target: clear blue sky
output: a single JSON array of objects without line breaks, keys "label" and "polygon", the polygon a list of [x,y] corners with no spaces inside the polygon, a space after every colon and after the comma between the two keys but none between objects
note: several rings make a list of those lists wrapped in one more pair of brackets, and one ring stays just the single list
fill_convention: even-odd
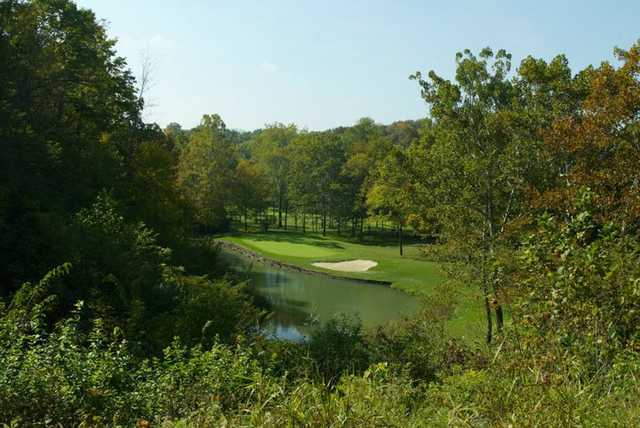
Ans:
[{"label": "clear blue sky", "polygon": [[417,83],[407,79],[415,71],[433,69],[447,78],[453,77],[455,53],[466,48],[476,51],[486,46],[506,49],[514,55],[514,65],[527,55],[549,59],[560,53],[567,54],[574,72],[590,64],[612,59],[613,46],[628,47],[640,37],[640,0],[577,0],[491,1],[487,0],[427,1],[291,0],[249,1],[79,0],[77,4],[94,10],[98,18],[107,21],[110,35],[118,39],[117,49],[128,61],[135,74],[139,74],[143,52],[148,51],[154,62],[153,85],[149,97],[153,105],[145,114],[146,120],[158,122],[162,126],[174,121],[189,128],[197,124],[203,113],[219,113],[229,127],[248,130],[274,122],[292,123],[314,130],[353,124],[359,117],[368,116],[381,123],[425,117],[426,109],[420,98]]}]

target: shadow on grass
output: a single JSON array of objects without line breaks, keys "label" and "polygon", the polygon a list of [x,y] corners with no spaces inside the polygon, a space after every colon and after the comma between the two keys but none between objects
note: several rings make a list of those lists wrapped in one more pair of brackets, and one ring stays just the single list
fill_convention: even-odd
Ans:
[{"label": "shadow on grass", "polygon": [[[334,249],[345,249],[341,242],[368,246],[387,247],[396,247],[399,245],[397,232],[391,231],[376,231],[366,232],[362,235],[351,236],[347,233],[338,235],[333,231],[328,232],[327,236],[323,237],[319,232],[311,232],[303,233],[299,230],[285,230],[276,228],[266,232],[253,231],[245,232],[238,230],[229,234],[239,236],[246,235],[257,241],[265,241],[286,242],[294,244],[303,244]],[[403,237],[404,245],[420,245],[427,244],[433,241],[432,239],[425,239],[413,233],[408,233]]]},{"label": "shadow on grass", "polygon": [[249,235],[254,241],[268,241],[283,242],[295,244],[301,244],[314,246],[333,249],[344,249],[344,246],[337,242],[329,238],[325,238],[318,236],[305,235],[298,232],[278,231],[272,231],[274,232],[262,233],[254,233]]}]

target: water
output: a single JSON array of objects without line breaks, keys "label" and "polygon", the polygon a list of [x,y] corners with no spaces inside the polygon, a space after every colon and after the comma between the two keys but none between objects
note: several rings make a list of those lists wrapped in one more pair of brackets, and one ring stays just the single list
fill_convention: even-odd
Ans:
[{"label": "water", "polygon": [[[418,308],[418,299],[403,292],[393,289],[388,286],[340,279],[334,279],[330,277],[289,271],[255,263],[250,274],[259,294],[267,299],[273,307],[273,315],[265,329],[266,333],[281,339],[300,341],[307,337],[315,326],[326,321],[339,314],[345,314],[359,317],[364,327],[374,327],[415,312]],[[243,262],[245,269],[247,263]]]}]

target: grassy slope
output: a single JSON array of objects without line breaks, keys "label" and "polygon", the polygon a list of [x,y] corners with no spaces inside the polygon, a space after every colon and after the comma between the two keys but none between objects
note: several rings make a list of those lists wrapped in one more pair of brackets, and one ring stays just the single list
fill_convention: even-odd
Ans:
[{"label": "grassy slope", "polygon": [[[338,276],[363,278],[390,281],[393,287],[412,294],[429,298],[435,288],[445,281],[445,276],[436,263],[426,260],[416,245],[406,245],[403,257],[399,255],[398,247],[395,243],[381,244],[367,244],[352,242],[333,236],[324,238],[317,235],[275,231],[277,232],[226,235],[223,239],[245,247],[271,259],[296,265],[307,269],[328,272]],[[482,315],[480,302],[474,290],[460,286],[455,288],[460,299],[455,318],[450,324],[451,333],[457,336],[476,337],[482,333]],[[354,273],[333,271],[315,267],[311,263],[319,261],[341,261],[353,259],[369,259],[378,262],[377,266],[366,272]]]}]

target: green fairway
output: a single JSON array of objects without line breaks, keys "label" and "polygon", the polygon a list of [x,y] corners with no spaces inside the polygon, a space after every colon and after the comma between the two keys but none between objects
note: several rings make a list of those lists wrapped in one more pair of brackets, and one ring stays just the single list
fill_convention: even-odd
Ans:
[{"label": "green fairway", "polygon": [[286,242],[280,241],[272,241],[252,240],[248,237],[234,242],[244,245],[262,253],[272,256],[291,257],[297,257],[317,259],[324,259],[339,256],[339,252],[331,249],[311,244]]},{"label": "green fairway", "polygon": [[[405,245],[404,256],[400,256],[397,245],[391,241],[388,245],[365,244],[347,241],[333,236],[329,237],[291,232],[239,233],[225,236],[222,239],[242,246],[270,259],[295,265],[306,269],[325,272],[336,276],[386,281],[391,282],[393,287],[411,294],[428,299],[433,293],[434,289],[445,282],[446,276],[436,263],[424,258],[418,245]],[[458,336],[477,337],[478,333],[483,331],[481,306],[475,289],[456,285],[455,290],[459,302],[454,319],[450,323],[450,330]],[[328,270],[313,266],[313,262],[336,262],[355,259],[374,260],[378,265],[365,272],[348,272]]]}]

